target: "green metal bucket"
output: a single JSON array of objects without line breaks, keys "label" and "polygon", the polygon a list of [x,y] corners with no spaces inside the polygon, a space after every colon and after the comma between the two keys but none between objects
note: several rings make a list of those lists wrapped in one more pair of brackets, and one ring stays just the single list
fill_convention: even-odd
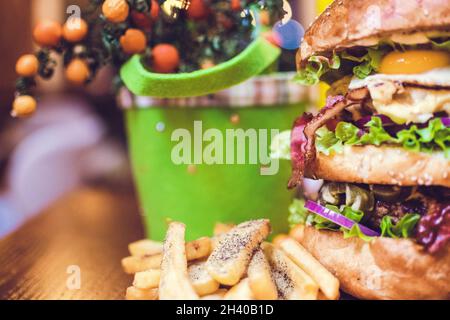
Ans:
[{"label": "green metal bucket", "polygon": [[[267,130],[268,144],[260,149],[268,155],[270,143],[270,129],[285,130],[290,129],[293,119],[303,110],[306,97],[306,90],[290,83],[293,74],[281,74],[273,76],[256,77],[238,86],[212,96],[187,99],[157,99],[135,96],[125,89],[121,94],[121,103],[125,109],[130,154],[133,172],[145,224],[149,237],[158,240],[163,240],[168,220],[183,221],[187,226],[187,238],[192,239],[211,234],[215,222],[231,222],[236,223],[255,218],[270,218],[274,232],[287,231],[287,223],[288,208],[294,195],[286,187],[290,172],[289,162],[279,162],[279,169],[275,175],[261,175],[262,163],[250,163],[250,143],[246,147],[246,164],[238,164],[194,164],[193,154],[191,163],[175,164],[172,154],[181,140],[174,140],[172,135],[182,129],[191,136],[192,150],[195,143],[201,140],[203,153],[210,141],[204,140],[202,134],[213,128],[225,138],[227,129],[250,129],[259,133]],[[201,122],[201,133],[197,126]],[[255,100],[261,103],[252,105]]]}]

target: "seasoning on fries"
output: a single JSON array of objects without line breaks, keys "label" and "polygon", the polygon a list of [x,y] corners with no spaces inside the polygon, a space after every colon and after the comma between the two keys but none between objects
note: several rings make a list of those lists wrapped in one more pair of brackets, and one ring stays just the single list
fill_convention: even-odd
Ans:
[{"label": "seasoning on fries", "polygon": [[317,298],[319,288],[312,278],[302,270],[293,262],[288,257],[284,252],[268,242],[263,244],[263,249],[268,258],[268,259],[273,271],[275,282],[281,294],[280,298],[288,300],[316,300]]},{"label": "seasoning on fries", "polygon": [[339,298],[339,280],[335,277],[324,267],[300,244],[291,238],[287,238],[280,242],[280,246],[290,259],[302,269],[311,276],[312,279],[319,285],[320,289],[327,299],[331,300],[335,300]]},{"label": "seasoning on fries", "polygon": [[191,264],[188,268],[188,275],[191,282],[196,292],[200,297],[205,295],[212,294],[218,290],[220,285],[215,279],[213,279],[206,269],[205,265],[205,261],[196,262]]},{"label": "seasoning on fries", "polygon": [[185,241],[185,225],[178,222],[172,222],[169,226],[163,248],[161,267],[161,274],[159,286],[159,298],[162,300],[195,300],[199,298],[192,285],[189,279],[187,269],[187,261]]},{"label": "seasoning on fries", "polygon": [[270,233],[270,224],[268,220],[255,220],[243,223],[238,225],[222,236],[219,242],[207,260],[206,267],[211,276],[223,285],[236,285],[245,273],[253,253],[255,250]]},{"label": "seasoning on fries", "polygon": [[276,245],[265,242],[270,232],[270,222],[262,219],[245,222],[238,225],[218,223],[213,231],[214,238],[205,237],[185,243],[185,225],[179,222],[170,222],[164,243],[148,240],[140,240],[129,245],[130,256],[122,259],[122,265],[125,272],[134,275],[133,285],[126,289],[126,299],[133,300],[179,299],[184,300],[264,300],[287,299],[291,300],[318,299],[339,299],[339,281],[327,270],[304,248],[289,236],[276,237]]}]

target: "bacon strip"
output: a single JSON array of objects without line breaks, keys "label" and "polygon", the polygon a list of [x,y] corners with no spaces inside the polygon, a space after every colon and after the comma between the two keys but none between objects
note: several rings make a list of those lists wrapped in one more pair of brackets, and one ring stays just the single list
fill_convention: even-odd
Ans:
[{"label": "bacon strip", "polygon": [[369,96],[368,90],[356,90],[348,93],[346,97],[341,95],[328,97],[326,105],[314,118],[310,113],[305,113],[295,121],[291,136],[291,151],[292,175],[287,187],[291,189],[301,184],[304,177],[305,173],[313,163],[316,155],[316,151],[314,143],[315,139],[315,132],[329,121],[339,115],[347,107],[360,103]]},{"label": "bacon strip", "polygon": [[294,124],[294,126],[291,132],[291,152],[292,174],[291,178],[288,184],[288,188],[293,188],[297,186],[303,178],[304,174],[305,163],[308,162],[306,158],[310,153],[306,150],[311,147],[308,143],[309,140],[305,135],[304,131],[306,126],[313,120],[313,115],[310,113],[304,113],[301,117],[297,118]]}]

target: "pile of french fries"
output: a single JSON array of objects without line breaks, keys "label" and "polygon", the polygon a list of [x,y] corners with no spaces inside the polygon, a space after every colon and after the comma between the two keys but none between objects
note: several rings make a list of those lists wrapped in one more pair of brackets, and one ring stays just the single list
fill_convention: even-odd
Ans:
[{"label": "pile of french fries", "polygon": [[306,300],[325,299],[334,300],[339,298],[339,281],[314,258],[308,251],[292,238],[285,237],[274,244],[265,241],[270,233],[270,224],[268,220],[262,219],[245,222],[238,225],[216,224],[213,238],[205,237],[185,243],[185,225],[179,222],[170,222],[164,243],[147,240],[137,241],[129,245],[130,256],[122,259],[122,265],[125,272],[134,275],[133,285],[126,290],[126,298],[130,300],[194,300],[198,299],[213,300],[274,300],[278,299],[291,300]]}]

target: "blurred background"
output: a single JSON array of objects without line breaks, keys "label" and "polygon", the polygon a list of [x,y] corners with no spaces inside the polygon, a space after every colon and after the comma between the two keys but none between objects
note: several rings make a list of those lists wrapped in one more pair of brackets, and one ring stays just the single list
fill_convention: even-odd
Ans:
[{"label": "blurred background", "polygon": [[[16,77],[14,70],[15,62],[19,56],[34,50],[31,34],[33,25],[40,19],[49,18],[63,22],[66,18],[66,10],[69,5],[85,6],[88,1],[64,0],[2,0],[0,4],[0,69],[2,73],[0,80],[0,237],[4,236],[18,227],[29,218],[39,213],[51,203],[66,193],[83,185],[93,185],[133,193],[133,186],[126,151],[126,142],[122,115],[116,104],[111,82],[115,70],[103,69],[94,82],[84,89],[74,89],[65,82],[60,68],[51,81],[39,82],[36,94],[39,99],[39,111],[31,118],[22,120],[12,119],[9,114],[14,95],[14,84]],[[294,18],[307,27],[321,7],[331,1],[323,0],[290,0]],[[294,59],[295,51],[285,52],[287,59]]]}]

